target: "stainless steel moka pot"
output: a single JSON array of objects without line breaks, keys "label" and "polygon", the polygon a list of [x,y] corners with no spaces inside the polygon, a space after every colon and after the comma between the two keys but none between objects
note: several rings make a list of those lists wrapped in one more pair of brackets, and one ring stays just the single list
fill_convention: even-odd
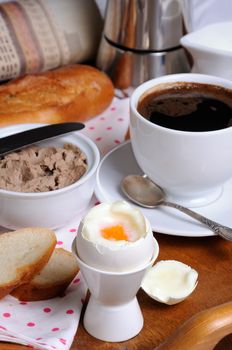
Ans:
[{"label": "stainless steel moka pot", "polygon": [[149,79],[167,74],[185,72],[189,72],[190,68],[185,51],[180,45],[180,38],[185,34],[182,3],[180,0],[108,0],[106,8],[103,34],[99,48],[96,63],[97,67],[106,72],[110,75],[116,87],[122,89],[126,89],[130,87],[135,87]]}]

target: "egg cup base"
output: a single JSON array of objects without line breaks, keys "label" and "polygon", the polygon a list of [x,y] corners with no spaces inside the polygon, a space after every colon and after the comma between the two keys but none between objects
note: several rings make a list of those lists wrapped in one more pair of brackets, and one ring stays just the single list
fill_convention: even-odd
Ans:
[{"label": "egg cup base", "polygon": [[111,306],[105,305],[98,302],[91,294],[84,316],[84,327],[89,334],[100,340],[111,342],[118,342],[125,341],[132,338],[138,334],[141,330],[144,322],[141,310],[136,297],[135,297],[130,301],[121,305]]}]

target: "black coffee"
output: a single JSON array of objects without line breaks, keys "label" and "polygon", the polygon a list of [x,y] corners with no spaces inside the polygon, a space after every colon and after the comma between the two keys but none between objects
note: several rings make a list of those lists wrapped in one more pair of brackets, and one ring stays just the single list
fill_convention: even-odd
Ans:
[{"label": "black coffee", "polygon": [[232,126],[232,90],[226,89],[216,86],[204,84],[182,83],[175,83],[177,85],[170,88],[163,87],[168,84],[162,84],[163,90],[161,89],[152,91],[141,97],[138,106],[138,112],[153,123],[171,129],[177,130],[198,132],[205,131],[210,131],[222,129]]}]

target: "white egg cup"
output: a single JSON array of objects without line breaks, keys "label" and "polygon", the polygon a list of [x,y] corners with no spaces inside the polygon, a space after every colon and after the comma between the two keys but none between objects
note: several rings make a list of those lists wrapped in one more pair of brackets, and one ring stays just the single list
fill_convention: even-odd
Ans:
[{"label": "white egg cup", "polygon": [[150,268],[158,256],[159,248],[157,241],[154,238],[154,250],[152,259],[142,267],[125,272],[110,272],[94,268],[83,262],[78,256],[76,250],[75,239],[72,246],[73,251],[76,255],[79,266],[84,279],[86,282],[91,294],[84,316],[84,326],[87,332],[96,338],[104,341],[113,342],[118,342],[127,340],[135,336],[141,331],[144,322],[143,317],[136,295],[140,287],[143,278],[148,268]]}]

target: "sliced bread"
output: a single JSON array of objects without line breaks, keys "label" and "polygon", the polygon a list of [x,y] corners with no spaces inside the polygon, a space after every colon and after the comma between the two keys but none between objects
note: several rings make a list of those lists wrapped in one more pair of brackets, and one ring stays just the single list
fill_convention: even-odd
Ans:
[{"label": "sliced bread", "polygon": [[50,259],[43,269],[36,275],[34,276],[32,280],[27,283],[21,285],[17,288],[12,291],[11,295],[12,295],[20,300],[27,301],[31,301],[44,300],[52,298],[56,296],[60,296],[68,286],[74,278],[79,270],[76,258],[74,254],[61,248],[54,249],[54,251]]},{"label": "sliced bread", "polygon": [[56,237],[54,232],[49,229],[37,227],[29,227],[1,234],[0,237],[0,298],[2,298],[23,283],[27,282],[42,269],[49,259],[56,245]]}]

